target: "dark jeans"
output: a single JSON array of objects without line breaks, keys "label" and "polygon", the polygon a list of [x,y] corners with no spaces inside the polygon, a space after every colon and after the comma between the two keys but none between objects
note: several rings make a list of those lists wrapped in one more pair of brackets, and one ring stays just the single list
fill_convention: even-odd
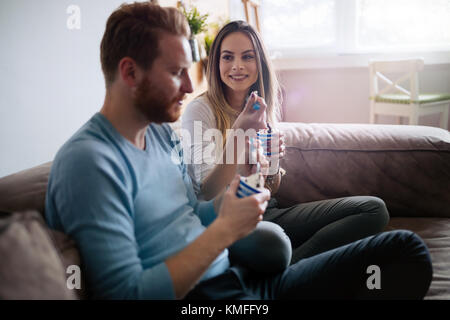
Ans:
[{"label": "dark jeans", "polygon": [[275,198],[271,200],[264,216],[264,220],[276,223],[282,227],[290,239],[292,246],[292,263],[317,254],[383,231],[389,220],[389,215],[384,201],[379,198],[370,196],[354,196],[298,204],[288,208],[278,208]]},{"label": "dark jeans", "polygon": [[[283,272],[270,275],[251,273],[245,269],[237,266],[230,268],[221,275],[199,283],[186,297],[186,299],[422,299],[427,292],[432,278],[432,266],[428,250],[422,239],[412,232],[404,230],[397,230],[377,234],[311,257],[305,258],[290,266]],[[374,265],[379,267],[379,289],[375,288],[369,289],[376,274],[368,268]]]}]

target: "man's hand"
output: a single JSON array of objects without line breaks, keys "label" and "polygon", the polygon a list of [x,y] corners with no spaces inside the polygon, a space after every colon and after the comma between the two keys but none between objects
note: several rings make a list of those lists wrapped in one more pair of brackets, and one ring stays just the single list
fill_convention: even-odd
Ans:
[{"label": "man's hand", "polygon": [[264,188],[262,192],[243,198],[238,198],[236,194],[240,181],[240,176],[236,175],[232,181],[228,189],[223,196],[222,203],[216,222],[222,224],[229,233],[231,241],[234,242],[244,237],[254,230],[258,222],[262,220],[262,216],[267,206],[270,195],[270,191]]},{"label": "man's hand", "polygon": [[240,182],[240,177],[236,175],[227,191],[223,194],[222,201],[218,216],[203,233],[185,248],[167,259],[165,261],[173,282],[176,298],[183,298],[195,285],[217,256],[225,249],[254,230],[258,222],[262,220],[262,215],[266,209],[270,194],[266,188],[260,193],[241,199],[236,196],[237,189]]}]

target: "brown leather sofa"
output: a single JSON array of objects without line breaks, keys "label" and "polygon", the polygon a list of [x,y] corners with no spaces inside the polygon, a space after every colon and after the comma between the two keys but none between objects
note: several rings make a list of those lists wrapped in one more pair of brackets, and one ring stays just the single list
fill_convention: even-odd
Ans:
[{"label": "brown leather sofa", "polygon": [[[432,284],[425,299],[450,299],[450,133],[444,129],[418,126],[348,124],[321,124],[283,123],[279,126],[286,136],[287,154],[281,162],[287,173],[276,196],[280,204],[286,206],[296,203],[355,195],[371,195],[380,197],[386,202],[391,218],[387,229],[409,229],[420,235],[429,247],[433,263],[434,273]],[[67,266],[82,264],[75,243],[64,234],[47,228],[43,218],[45,193],[51,162],[33,168],[16,173],[0,179],[0,221],[0,299],[83,299],[88,298],[85,282],[80,289],[68,289],[67,283],[72,279]]]}]

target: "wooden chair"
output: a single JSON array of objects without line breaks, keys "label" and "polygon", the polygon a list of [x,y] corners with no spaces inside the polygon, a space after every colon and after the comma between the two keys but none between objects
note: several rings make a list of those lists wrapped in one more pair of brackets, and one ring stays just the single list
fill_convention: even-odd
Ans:
[{"label": "wooden chair", "polygon": [[[418,125],[419,117],[423,115],[441,113],[440,124],[441,128],[447,129],[450,101],[450,93],[441,93],[425,94],[419,93],[419,80],[418,73],[424,68],[424,61],[421,57],[416,59],[395,60],[387,61],[373,61],[369,61],[370,88],[370,123],[376,123],[377,115],[391,115],[400,117],[398,122],[401,123],[401,117],[408,117],[408,124],[413,125]],[[380,90],[379,85],[379,80],[385,82],[386,86]],[[407,80],[407,85],[399,85]]]},{"label": "wooden chair", "polygon": [[[249,24],[253,24],[253,25],[257,30],[260,34],[261,33],[259,17],[259,9],[260,5],[259,1],[253,0],[242,0],[242,1],[244,8],[246,20]],[[253,9],[253,13],[254,21],[252,21],[250,11],[252,9]]]}]

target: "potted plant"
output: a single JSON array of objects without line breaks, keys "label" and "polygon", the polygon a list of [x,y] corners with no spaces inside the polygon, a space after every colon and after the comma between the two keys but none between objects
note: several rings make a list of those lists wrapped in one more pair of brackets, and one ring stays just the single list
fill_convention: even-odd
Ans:
[{"label": "potted plant", "polygon": [[206,20],[209,14],[203,14],[205,15],[200,14],[200,13],[196,7],[192,6],[188,12],[184,7],[181,7],[182,12],[185,16],[187,20],[191,30],[191,38],[189,41],[191,46],[192,54],[193,61],[196,62],[200,61],[200,57],[198,41],[196,37],[200,32],[206,31],[207,27]]}]

